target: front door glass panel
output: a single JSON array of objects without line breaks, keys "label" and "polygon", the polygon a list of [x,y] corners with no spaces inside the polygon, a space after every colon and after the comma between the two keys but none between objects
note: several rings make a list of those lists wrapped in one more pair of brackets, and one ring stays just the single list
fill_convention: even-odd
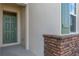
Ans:
[{"label": "front door glass panel", "polygon": [[3,44],[13,43],[17,42],[17,14],[16,13],[4,11],[3,14]]}]

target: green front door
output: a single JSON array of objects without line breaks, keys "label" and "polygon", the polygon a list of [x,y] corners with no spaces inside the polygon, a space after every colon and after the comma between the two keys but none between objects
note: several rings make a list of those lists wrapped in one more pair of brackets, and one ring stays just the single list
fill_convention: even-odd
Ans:
[{"label": "green front door", "polygon": [[6,44],[13,43],[17,42],[17,14],[15,13],[8,12],[4,11],[3,14],[3,44]]}]

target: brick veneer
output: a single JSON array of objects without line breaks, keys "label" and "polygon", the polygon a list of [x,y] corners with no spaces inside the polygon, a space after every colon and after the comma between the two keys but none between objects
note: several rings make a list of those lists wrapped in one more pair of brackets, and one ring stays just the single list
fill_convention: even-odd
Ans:
[{"label": "brick veneer", "polygon": [[51,35],[43,35],[44,39],[44,55],[47,56],[79,56],[79,34],[75,34],[77,35],[67,35],[63,36]]}]

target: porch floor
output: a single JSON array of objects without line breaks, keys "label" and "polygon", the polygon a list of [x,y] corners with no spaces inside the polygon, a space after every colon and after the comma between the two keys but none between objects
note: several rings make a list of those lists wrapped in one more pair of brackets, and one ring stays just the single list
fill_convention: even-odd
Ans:
[{"label": "porch floor", "polygon": [[26,50],[22,47],[19,45],[15,46],[12,46],[0,48],[1,52],[0,50],[0,55],[3,56],[34,56],[34,55],[31,51],[27,50]]}]

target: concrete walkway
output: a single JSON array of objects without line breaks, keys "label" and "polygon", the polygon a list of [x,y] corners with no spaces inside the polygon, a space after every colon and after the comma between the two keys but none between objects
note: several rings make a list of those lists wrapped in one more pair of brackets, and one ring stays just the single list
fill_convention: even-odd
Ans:
[{"label": "concrete walkway", "polygon": [[3,56],[34,56],[34,55],[31,51],[27,50],[26,50],[22,47],[18,45],[16,46],[12,46],[0,48],[0,55]]}]

